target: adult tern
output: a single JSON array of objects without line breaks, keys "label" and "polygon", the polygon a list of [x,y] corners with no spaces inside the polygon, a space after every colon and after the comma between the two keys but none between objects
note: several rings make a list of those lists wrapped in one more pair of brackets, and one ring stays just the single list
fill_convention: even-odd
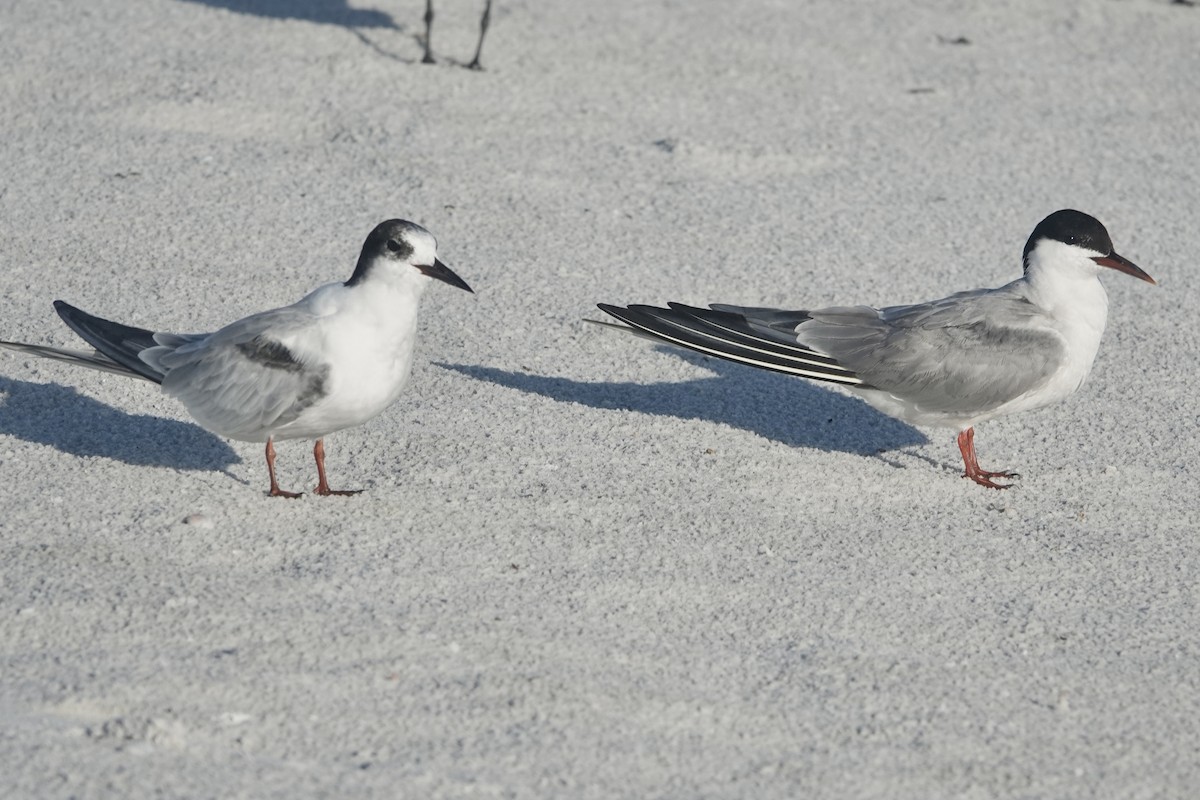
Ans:
[{"label": "adult tern", "polygon": [[1000,416],[1038,408],[1064,399],[1080,387],[1091,370],[1106,322],[1108,300],[1098,275],[1109,268],[1154,284],[1152,277],[1115,251],[1105,226],[1088,214],[1068,209],[1050,214],[1035,227],[1024,248],[1022,277],[998,288],[961,292],[939,300],[877,309],[865,306],[794,310],[715,304],[705,309],[670,302],[667,308],[642,305],[598,307],[649,338],[761,368],[842,385],[884,413],[913,424],[955,427],[966,476],[984,487],[1002,489],[1011,486],[992,479],[1020,477],[1014,472],[982,470],[974,446],[974,425]]}]

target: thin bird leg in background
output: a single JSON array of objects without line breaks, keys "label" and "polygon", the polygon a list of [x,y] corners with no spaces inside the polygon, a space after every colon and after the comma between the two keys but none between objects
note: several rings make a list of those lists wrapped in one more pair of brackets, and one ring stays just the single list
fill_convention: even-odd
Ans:
[{"label": "thin bird leg in background", "polygon": [[1019,478],[1019,473],[1003,471],[994,472],[981,469],[978,463],[974,442],[974,432],[973,427],[959,433],[957,439],[958,445],[964,461],[965,471],[963,476],[971,479],[978,484],[991,488],[1000,489],[1010,488],[1008,484],[998,484],[989,479],[997,477],[1004,478]]},{"label": "thin bird leg in background", "polygon": [[422,63],[428,64],[432,64],[436,63],[431,50],[431,27],[434,16],[432,0],[427,0],[427,8],[424,16],[425,28],[425,49]]},{"label": "thin bird leg in background", "polygon": [[317,467],[319,479],[318,484],[313,493],[324,496],[334,495],[343,496],[348,496],[360,493],[363,490],[333,490],[328,486],[324,463],[325,453],[323,443],[323,438],[316,440],[313,452]]},{"label": "thin bird leg in background", "polygon": [[490,12],[492,4],[492,0],[486,0],[485,8],[481,20],[481,31],[475,55],[473,61],[468,64],[468,68],[474,70],[483,70],[480,60],[484,37],[488,29],[490,18]]},{"label": "thin bird leg in background", "polygon": [[285,491],[280,489],[276,480],[275,465],[275,461],[276,455],[272,439],[268,438],[265,452],[270,481],[270,488],[269,495],[290,498],[297,498],[301,496],[301,493],[294,493]]}]

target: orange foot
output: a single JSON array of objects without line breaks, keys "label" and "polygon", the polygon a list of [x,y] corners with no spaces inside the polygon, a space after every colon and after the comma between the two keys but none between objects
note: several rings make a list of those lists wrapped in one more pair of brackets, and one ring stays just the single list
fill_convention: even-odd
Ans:
[{"label": "orange foot", "polygon": [[958,434],[957,441],[964,463],[965,472],[962,477],[969,478],[978,484],[986,487],[1000,490],[1010,488],[1011,484],[999,484],[990,479],[995,478],[1019,479],[1020,475],[1016,472],[1002,471],[986,471],[979,466],[975,450],[973,428],[968,428]]}]

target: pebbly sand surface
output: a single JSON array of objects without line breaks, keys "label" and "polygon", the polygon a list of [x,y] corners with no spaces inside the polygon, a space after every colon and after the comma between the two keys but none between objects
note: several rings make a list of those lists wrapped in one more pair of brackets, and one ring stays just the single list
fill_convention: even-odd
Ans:
[{"label": "pebbly sand surface", "polygon": [[[327,439],[332,483],[367,490],[357,498],[268,499],[261,447],[215,438],[150,385],[0,352],[0,795],[10,798],[125,797],[1166,798],[1191,796],[1200,781],[1200,501],[1196,501],[1200,291],[1193,280],[1200,188],[1200,8],[1161,0],[790,2],[496,0],[482,73],[469,72],[482,0],[439,0],[434,42],[440,64],[420,65],[420,0],[92,0],[10,0],[0,12],[0,290],[0,338],[78,346],[49,306],[55,297],[135,326],[203,331],[349,276],[365,234],[386,217],[415,219],[438,236],[441,257],[478,290],[474,296],[435,284],[422,305],[420,355],[407,393],[383,416]],[[912,302],[1013,279],[1032,226],[1062,206],[1092,212],[1160,287],[1111,274],[1109,328],[1088,384],[1065,404],[979,428],[983,466],[1019,468],[1022,485],[1003,494],[963,482],[952,432],[908,428],[835,389],[669,350],[585,324],[598,303],[724,302],[785,306]],[[309,444],[279,445],[282,485],[313,486]]]}]

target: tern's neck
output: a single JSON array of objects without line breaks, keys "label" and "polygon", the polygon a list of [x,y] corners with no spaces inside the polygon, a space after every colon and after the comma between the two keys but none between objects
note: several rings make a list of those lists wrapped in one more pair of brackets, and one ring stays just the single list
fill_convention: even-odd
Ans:
[{"label": "tern's neck", "polygon": [[357,306],[391,309],[390,313],[415,313],[424,288],[418,280],[401,280],[388,276],[372,276],[371,280],[349,288]]},{"label": "tern's neck", "polygon": [[1053,317],[1077,322],[1093,329],[1098,333],[1102,332],[1105,326],[1108,304],[1107,295],[1093,268],[1088,265],[1051,265],[1032,263],[1026,271],[1025,280],[1029,288],[1029,299]]}]

